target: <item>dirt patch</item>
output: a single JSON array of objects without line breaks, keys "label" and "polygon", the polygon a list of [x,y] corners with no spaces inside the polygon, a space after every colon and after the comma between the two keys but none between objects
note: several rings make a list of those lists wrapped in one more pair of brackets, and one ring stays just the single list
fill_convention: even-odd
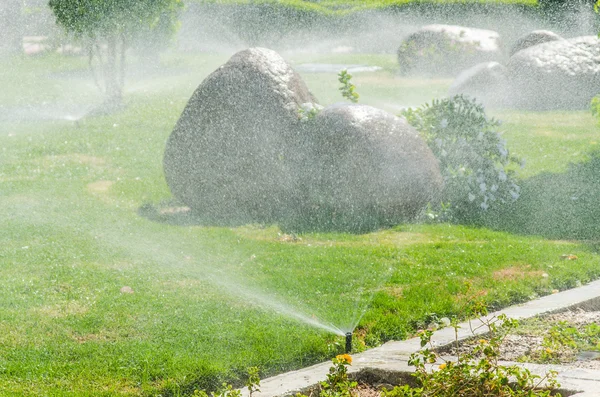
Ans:
[{"label": "dirt patch", "polygon": [[500,281],[506,281],[519,280],[527,278],[540,278],[544,277],[545,273],[540,270],[527,270],[531,267],[528,265],[523,268],[523,267],[514,266],[498,270],[493,273],[493,279]]},{"label": "dirt patch", "polygon": [[87,188],[90,193],[104,193],[108,192],[111,187],[114,183],[113,181],[106,180],[102,180],[100,181],[94,182],[87,185]]},{"label": "dirt patch", "polygon": [[44,306],[34,309],[37,313],[53,318],[63,318],[68,316],[81,315],[86,314],[89,310],[89,306],[75,301],[70,301],[63,304],[57,304]]},{"label": "dirt patch", "polygon": [[385,291],[390,295],[396,298],[403,298],[403,289],[405,288],[398,286],[392,286],[394,287],[389,287],[385,288]]}]

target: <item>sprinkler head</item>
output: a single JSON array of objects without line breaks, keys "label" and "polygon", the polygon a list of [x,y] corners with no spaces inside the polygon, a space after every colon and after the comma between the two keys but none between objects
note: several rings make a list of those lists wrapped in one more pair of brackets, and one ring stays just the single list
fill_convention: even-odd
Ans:
[{"label": "sprinkler head", "polygon": [[352,332],[347,332],[345,335],[346,341],[345,350],[347,354],[348,354],[352,352]]}]

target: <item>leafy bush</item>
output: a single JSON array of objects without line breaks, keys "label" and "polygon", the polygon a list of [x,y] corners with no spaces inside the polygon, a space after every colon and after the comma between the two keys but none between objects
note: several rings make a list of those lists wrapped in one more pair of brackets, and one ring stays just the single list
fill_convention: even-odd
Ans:
[{"label": "leafy bush", "polygon": [[439,162],[445,185],[441,203],[433,206],[429,214],[430,219],[437,217],[441,220],[473,221],[490,207],[516,200],[520,194],[520,188],[515,179],[514,172],[507,167],[521,162],[510,155],[505,142],[497,131],[500,123],[492,118],[487,117],[483,107],[474,100],[464,96],[459,95],[448,99],[436,100],[419,108],[406,110],[402,114],[423,136]]}]

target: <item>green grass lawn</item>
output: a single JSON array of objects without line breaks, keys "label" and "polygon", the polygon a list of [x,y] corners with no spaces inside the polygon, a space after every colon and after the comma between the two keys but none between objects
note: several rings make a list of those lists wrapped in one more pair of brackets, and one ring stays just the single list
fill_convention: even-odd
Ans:
[{"label": "green grass lawn", "polygon": [[[600,276],[598,243],[525,232],[504,225],[497,230],[446,224],[425,225],[409,224],[361,235],[304,233],[298,239],[282,234],[277,225],[246,225],[230,228],[184,222],[167,212],[157,219],[146,216],[142,208],[172,209],[171,196],[162,173],[162,154],[167,137],[191,93],[207,74],[228,58],[224,56],[172,54],[165,58],[166,72],[149,79],[134,75],[128,80],[125,111],[76,123],[61,118],[59,105],[86,107],[101,100],[86,73],[85,59],[51,56],[3,61],[0,89],[0,154],[0,395],[96,396],[185,395],[200,387],[214,388],[224,381],[242,381],[249,366],[260,366],[263,377],[327,359],[342,350],[342,338],[332,331],[358,326],[359,340],[371,346],[392,339],[407,337],[434,317],[457,314],[467,281],[495,308],[583,283]],[[594,119],[586,112],[545,113],[497,111],[493,114],[504,120],[503,132],[512,151],[527,160],[527,166],[517,172],[524,181],[545,175],[569,176],[570,163],[590,159],[600,134]],[[382,65],[382,71],[354,75],[361,102],[394,111],[444,95],[450,80],[401,79],[395,75],[393,56],[348,55],[290,58],[294,64],[311,62]],[[335,73],[304,74],[304,79],[323,104],[340,101]],[[9,116],[31,105],[30,120]],[[57,117],[38,117],[49,104]],[[563,254],[577,255],[576,261],[561,260]],[[120,292],[127,285],[134,293]],[[143,67],[134,61],[132,70]]]}]

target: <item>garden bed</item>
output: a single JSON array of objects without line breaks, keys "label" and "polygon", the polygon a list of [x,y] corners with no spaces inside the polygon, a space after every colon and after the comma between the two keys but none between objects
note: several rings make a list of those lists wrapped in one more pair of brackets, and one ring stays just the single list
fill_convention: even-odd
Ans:
[{"label": "garden bed", "polygon": [[[577,308],[561,312],[538,316],[522,321],[517,329],[507,335],[501,347],[500,361],[529,362],[543,364],[558,364],[600,371],[600,309],[586,310],[582,308]],[[452,347],[446,352],[451,355],[462,354],[472,348],[478,342],[472,339],[463,343],[459,348]]]}]

